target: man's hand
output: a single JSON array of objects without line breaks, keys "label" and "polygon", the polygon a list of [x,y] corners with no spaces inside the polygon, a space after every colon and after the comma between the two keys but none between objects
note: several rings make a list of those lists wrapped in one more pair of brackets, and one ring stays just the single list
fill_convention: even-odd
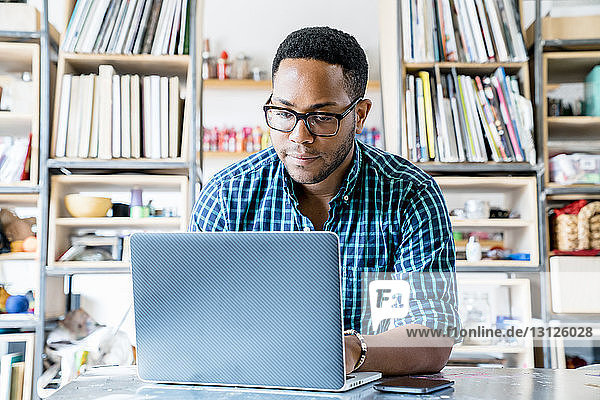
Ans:
[{"label": "man's hand", "polygon": [[356,336],[352,335],[344,336],[345,352],[345,359],[346,373],[348,374],[353,371],[353,370],[361,356],[361,347],[360,340]]}]

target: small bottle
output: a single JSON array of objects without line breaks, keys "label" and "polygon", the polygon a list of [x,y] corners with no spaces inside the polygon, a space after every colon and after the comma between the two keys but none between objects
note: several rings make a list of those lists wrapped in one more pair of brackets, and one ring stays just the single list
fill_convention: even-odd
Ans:
[{"label": "small bottle", "polygon": [[211,56],[210,49],[210,44],[209,39],[205,39],[204,44],[204,49],[202,53],[202,78],[206,80],[207,79],[213,79],[217,77],[216,68],[215,58]]},{"label": "small bottle", "polygon": [[482,257],[481,249],[481,245],[480,244],[477,240],[475,236],[471,236],[466,246],[466,255],[467,261],[480,261]]},{"label": "small bottle", "polygon": [[222,51],[221,55],[217,62],[217,71],[218,79],[221,80],[229,79],[230,77],[230,62],[228,62],[228,54],[226,51]]},{"label": "small bottle", "polygon": [[131,191],[130,218],[140,218],[144,217],[144,208],[142,198],[142,189],[138,187],[134,187]]}]

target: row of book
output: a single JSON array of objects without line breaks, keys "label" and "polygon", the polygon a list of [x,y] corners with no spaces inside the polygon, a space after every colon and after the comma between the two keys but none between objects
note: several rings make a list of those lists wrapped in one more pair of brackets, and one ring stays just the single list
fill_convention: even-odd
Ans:
[{"label": "row of book", "polygon": [[172,55],[189,53],[189,11],[188,0],[78,0],[73,12],[66,31],[62,46],[63,52],[91,53]]},{"label": "row of book", "polygon": [[176,158],[181,155],[182,136],[187,135],[187,129],[182,129],[180,86],[178,77],[126,75],[117,75],[112,65],[100,65],[99,74],[77,75],[67,74],[63,76],[59,103],[58,120],[52,144],[52,156],[58,158],[96,158],[100,159],[123,158],[144,158],[155,159]]},{"label": "row of book", "polygon": [[[17,399],[21,400],[23,397],[30,398],[24,391],[25,365],[23,353],[9,353],[5,350],[3,350],[0,355],[0,400],[10,400]],[[5,344],[5,349],[8,348]],[[26,388],[29,390],[32,388]]]},{"label": "row of book", "polygon": [[31,145],[32,147],[32,135],[31,133],[26,137],[0,136],[0,182],[5,183],[11,183],[30,179]]},{"label": "row of book", "polygon": [[530,101],[521,95],[517,78],[513,76],[507,76],[503,68],[498,68],[492,76],[472,76],[458,75],[454,67],[450,74],[442,75],[436,67],[433,75],[426,71],[421,71],[416,75],[408,75],[406,88],[407,140],[410,160],[414,162],[438,161],[443,162],[485,162],[491,160],[497,162],[528,162],[535,165],[536,156],[533,138],[533,109]]},{"label": "row of book", "polygon": [[404,59],[408,62],[435,62],[439,61],[462,62],[519,62],[527,60],[527,54],[522,36],[519,12],[514,0],[402,0],[401,7],[402,30]]}]

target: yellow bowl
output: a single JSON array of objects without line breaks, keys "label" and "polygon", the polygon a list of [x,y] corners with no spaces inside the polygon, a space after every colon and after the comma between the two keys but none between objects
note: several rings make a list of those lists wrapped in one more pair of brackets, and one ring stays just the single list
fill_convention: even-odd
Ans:
[{"label": "yellow bowl", "polygon": [[105,217],[108,211],[112,206],[112,202],[110,198],[85,196],[78,194],[69,194],[65,196],[64,200],[67,211],[74,217],[84,218],[97,217]]}]

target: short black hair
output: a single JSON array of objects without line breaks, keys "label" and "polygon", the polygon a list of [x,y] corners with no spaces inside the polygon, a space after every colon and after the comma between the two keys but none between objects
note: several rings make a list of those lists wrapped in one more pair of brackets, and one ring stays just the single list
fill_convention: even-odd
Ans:
[{"label": "short black hair", "polygon": [[328,27],[307,27],[295,31],[289,34],[279,46],[272,64],[272,76],[274,77],[283,59],[311,59],[323,61],[333,65],[341,65],[343,73],[345,89],[351,99],[363,97],[365,93],[368,79],[368,64],[365,52],[353,36],[342,31]]}]

